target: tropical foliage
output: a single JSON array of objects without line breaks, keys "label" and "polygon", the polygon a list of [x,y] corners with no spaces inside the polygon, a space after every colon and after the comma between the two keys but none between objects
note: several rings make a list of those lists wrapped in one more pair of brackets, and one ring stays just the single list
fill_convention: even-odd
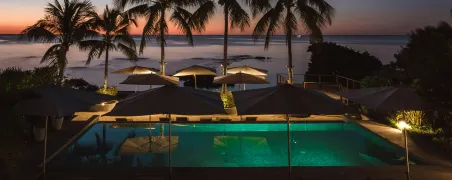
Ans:
[{"label": "tropical foliage", "polygon": [[225,93],[221,93],[221,98],[223,102],[224,108],[234,108],[235,106],[235,104],[232,92],[227,92]]},{"label": "tropical foliage", "polygon": [[[440,22],[437,26],[429,26],[412,31],[409,35],[409,42],[402,50],[395,55],[396,61],[391,63],[384,68],[373,75],[365,78],[366,82],[369,86],[377,86],[405,84],[415,88],[425,101],[426,105],[424,111],[416,121],[412,121],[414,131],[423,134],[430,134],[430,138],[436,142],[439,142],[441,147],[445,147],[451,156],[452,144],[452,84],[450,67],[452,67],[452,27],[448,24],[444,22]],[[395,122],[400,114],[400,112],[394,116],[389,117],[390,122]]]},{"label": "tropical foliage", "polygon": [[[142,54],[144,49],[151,39],[155,39],[160,44],[161,52],[161,58],[160,62],[161,66],[160,73],[165,76],[165,53],[166,37],[168,34],[168,25],[170,21],[184,34],[189,45],[194,46],[193,31],[197,31],[200,32],[204,30],[206,26],[206,22],[213,13],[207,7],[212,6],[212,2],[208,0],[183,0],[185,1],[177,0],[114,0],[114,4],[118,7],[122,9],[129,6],[133,6],[125,12],[133,18],[144,17],[146,22],[143,29],[139,53]],[[169,17],[169,22],[166,20],[168,11],[171,15]],[[187,10],[188,8],[192,9],[196,9],[193,13]],[[195,17],[204,17],[202,18],[193,18]]]},{"label": "tropical foliage", "polygon": [[282,29],[285,35],[288,48],[288,83],[292,85],[293,79],[293,68],[292,45],[292,38],[294,34],[298,32],[299,26],[302,25],[313,41],[323,40],[321,28],[332,23],[332,19],[335,13],[335,9],[324,0],[276,0],[275,6],[271,7],[270,4],[271,0],[260,0],[258,4],[252,9],[254,16],[260,12],[263,12],[263,16],[257,23],[253,33],[253,37],[256,41],[261,36],[265,36],[265,49],[268,49],[270,42],[271,36],[275,34],[280,29]]},{"label": "tropical foliage", "polygon": [[46,66],[44,67],[38,67],[33,70],[24,70],[19,68],[13,67],[5,69],[4,70],[0,69],[0,93],[15,92],[21,91],[27,89],[41,86],[46,85],[55,85],[57,77],[57,68],[54,66]]},{"label": "tropical foliage", "polygon": [[320,43],[312,43],[308,48],[308,52],[311,52],[311,57],[308,70],[305,74],[334,74],[339,75],[353,79],[359,80],[367,76],[371,75],[382,68],[382,64],[380,60],[374,56],[370,55],[367,51],[363,52],[356,51],[350,48],[338,45],[334,43],[328,42],[324,42]]},{"label": "tropical foliage", "polygon": [[62,85],[64,77],[64,71],[68,63],[66,55],[71,46],[78,44],[84,38],[97,35],[97,32],[91,30],[91,21],[93,20],[94,8],[90,1],[86,0],[82,1],[78,0],[64,0],[62,5],[58,0],[55,0],[54,3],[48,3],[45,9],[45,16],[41,19],[21,32],[23,38],[27,38],[32,41],[50,43],[55,43],[47,51],[41,59],[41,63],[49,63],[53,66],[58,67],[58,84]]},{"label": "tropical foliage", "polygon": [[137,59],[136,46],[134,39],[130,36],[129,31],[130,25],[136,25],[135,20],[129,18],[128,16],[117,9],[109,9],[107,5],[105,9],[101,16],[97,15],[93,15],[93,19],[91,21],[91,25],[96,32],[101,32],[101,39],[93,39],[81,41],[79,44],[80,49],[87,51],[89,51],[88,58],[86,65],[90,64],[93,58],[100,58],[105,52],[105,58],[104,79],[103,88],[105,92],[107,90],[109,55],[109,51],[121,51],[125,55],[131,60],[134,61]]}]

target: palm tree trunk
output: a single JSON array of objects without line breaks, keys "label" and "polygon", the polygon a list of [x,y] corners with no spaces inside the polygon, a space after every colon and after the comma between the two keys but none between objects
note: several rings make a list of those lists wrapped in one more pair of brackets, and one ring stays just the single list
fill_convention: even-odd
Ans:
[{"label": "palm tree trunk", "polygon": [[64,77],[64,72],[65,68],[63,67],[58,67],[59,71],[58,74],[59,72],[58,77],[58,81],[57,79],[58,83],[57,81],[58,86],[62,87],[64,82],[63,83]]},{"label": "palm tree trunk", "polygon": [[160,65],[161,63],[161,70],[160,68],[161,74],[161,75],[165,75],[165,41],[165,32],[164,28],[165,14],[165,10],[163,7],[161,11],[160,24],[160,38],[161,56],[161,60]]},{"label": "palm tree trunk", "polygon": [[[224,54],[222,67],[223,69],[223,75],[225,75],[227,74],[228,58],[228,32],[229,28],[228,21],[228,14],[227,3],[225,3],[224,6],[224,18],[225,22],[224,31]],[[222,84],[222,93],[226,93],[227,86],[226,84]]]},{"label": "palm tree trunk", "polygon": [[63,45],[63,49],[61,49],[59,53],[63,53],[63,54],[59,56],[65,58],[57,61],[61,61],[62,62],[58,62],[58,70],[59,70],[58,74],[57,85],[60,85],[58,86],[62,87],[64,83],[64,73],[66,66],[67,59],[66,55],[69,49],[68,47],[64,47]]},{"label": "palm tree trunk", "polygon": [[[288,49],[288,67],[287,65],[288,71],[288,84],[293,84],[293,75],[294,77],[293,71],[292,46],[292,40],[291,42],[292,36],[292,31],[291,27],[286,27],[287,29],[287,34],[286,34]],[[288,8],[287,13],[289,16],[290,12],[290,8]]]},{"label": "palm tree trunk", "polygon": [[109,47],[107,43],[106,50],[105,64],[104,75],[104,82],[103,87],[105,93],[107,89],[107,87],[108,73],[108,69],[109,53]]}]

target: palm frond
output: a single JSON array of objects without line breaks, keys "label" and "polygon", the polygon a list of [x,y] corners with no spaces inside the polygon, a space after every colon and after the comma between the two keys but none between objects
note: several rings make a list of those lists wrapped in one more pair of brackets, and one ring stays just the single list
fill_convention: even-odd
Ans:
[{"label": "palm frond", "polygon": [[247,12],[243,9],[242,8],[238,2],[234,0],[235,1],[230,1],[229,7],[228,8],[231,25],[232,30],[233,29],[237,27],[240,28],[241,31],[244,31],[246,27],[248,27],[250,24],[250,18]]},{"label": "palm frond", "polygon": [[[308,0],[308,2],[311,7],[315,7],[319,12],[321,16],[325,19],[328,24],[331,24],[332,22],[332,18],[333,18],[335,14],[335,10],[329,3],[324,0]],[[301,0],[297,0],[300,1],[302,1]],[[304,1],[306,0],[303,0]]]},{"label": "palm frond", "polygon": [[112,42],[124,44],[133,49],[136,49],[136,44],[134,39],[128,34],[124,35],[115,35],[112,40]]},{"label": "palm frond", "polygon": [[292,38],[293,33],[297,32],[297,20],[295,16],[292,12],[293,11],[288,10],[285,19],[284,25],[284,29],[286,36],[286,44],[290,38]]},{"label": "palm frond", "polygon": [[322,38],[323,33],[322,35],[321,27],[323,27],[327,21],[316,9],[304,3],[298,3],[295,9],[294,10],[298,15],[301,20],[302,20],[306,31],[311,37],[312,38],[316,40],[321,40]]},{"label": "palm frond", "polygon": [[191,17],[191,14],[179,7],[177,7],[175,11],[173,13],[170,18],[170,21],[172,21],[180,31],[184,33],[189,44],[189,45],[193,46],[194,45],[193,40],[193,36],[190,25],[188,23]]},{"label": "palm frond", "polygon": [[153,13],[155,12],[151,12],[156,8],[149,7],[148,4],[143,4],[131,8],[124,12],[132,18],[137,19],[137,18],[149,15],[149,13]]},{"label": "palm frond", "polygon": [[91,63],[92,59],[97,58],[95,57],[99,58],[105,50],[106,46],[105,42],[100,40],[86,40],[78,43],[79,47],[80,50],[85,51],[89,51],[87,60],[86,65],[88,65]]},{"label": "palm frond", "polygon": [[164,14],[161,14],[159,18],[158,23],[157,21],[154,27],[154,30],[151,32],[154,32],[155,39],[156,39],[158,43],[162,43],[166,44],[165,35],[169,34],[168,33],[168,29],[167,22],[166,22]]},{"label": "palm frond", "polygon": [[54,41],[57,37],[58,36],[48,30],[44,27],[40,26],[39,24],[35,24],[26,28],[26,29],[20,32],[21,36],[20,37],[21,39],[28,38],[28,40],[38,42],[45,42],[49,43]]},{"label": "palm frond", "polygon": [[116,48],[129,58],[129,60],[134,61],[132,62],[136,62],[136,61],[138,58],[137,52],[132,48],[128,46],[121,43],[118,43],[116,47]]},{"label": "palm frond", "polygon": [[143,31],[140,46],[140,51],[139,49],[140,54],[142,54],[147,43],[147,41],[150,41],[152,37],[156,34],[155,28],[160,15],[160,11],[157,10],[160,8],[158,5],[154,5],[149,8],[149,10],[154,11],[152,12],[147,14],[146,19],[146,23],[143,29]]},{"label": "palm frond", "polygon": [[208,1],[204,3],[193,13],[193,17],[191,18],[190,25],[193,29],[199,32],[205,31],[209,19],[210,19],[213,17],[216,9],[215,3],[212,1]]},{"label": "palm frond", "polygon": [[119,9],[123,9],[128,5],[139,5],[151,2],[148,0],[113,0],[113,3],[115,7]]},{"label": "palm frond", "polygon": [[262,18],[258,21],[252,35],[253,39],[257,40],[261,35],[265,35],[265,44],[264,48],[267,50],[269,46],[271,36],[275,33],[278,28],[284,23],[283,13],[284,9],[283,2],[281,0],[277,2],[276,6],[265,13]]},{"label": "palm frond", "polygon": [[271,1],[274,1],[272,0],[244,0],[246,4],[250,7],[252,14],[253,17],[255,17],[260,13],[268,11],[270,8],[271,10]]},{"label": "palm frond", "polygon": [[56,54],[57,56],[58,51],[61,47],[61,44],[56,44],[54,45],[53,45],[46,51],[41,59],[41,62],[40,63],[48,62],[50,61],[54,61],[56,58]]}]

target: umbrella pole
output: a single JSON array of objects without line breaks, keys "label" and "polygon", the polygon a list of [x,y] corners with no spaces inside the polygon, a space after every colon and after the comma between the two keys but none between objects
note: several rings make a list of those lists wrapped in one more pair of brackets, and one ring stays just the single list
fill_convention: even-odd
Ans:
[{"label": "umbrella pole", "polygon": [[196,73],[194,76],[195,85],[195,89],[197,89],[197,82]]},{"label": "umbrella pole", "polygon": [[169,122],[169,166],[170,180],[172,177],[172,162],[171,147],[171,114],[168,114]]},{"label": "umbrella pole", "polygon": [[103,144],[105,148],[106,146],[106,124],[103,124],[103,129],[102,134],[103,132],[102,136],[103,134]]},{"label": "umbrella pole", "polygon": [[246,90],[246,84],[243,84],[243,90]]},{"label": "umbrella pole", "polygon": [[137,90],[138,85],[136,85],[135,88],[135,92],[136,94]]},{"label": "umbrella pole", "polygon": [[46,153],[47,147],[46,148],[47,144],[47,139],[48,123],[48,116],[46,116],[45,119],[45,130],[44,145],[43,161],[43,177],[45,177],[46,169],[46,155],[47,157]]},{"label": "umbrella pole", "polygon": [[288,151],[288,179],[290,180],[291,178],[291,158],[290,141],[290,118],[288,114],[286,114],[287,128],[287,141],[288,145],[287,143]]}]

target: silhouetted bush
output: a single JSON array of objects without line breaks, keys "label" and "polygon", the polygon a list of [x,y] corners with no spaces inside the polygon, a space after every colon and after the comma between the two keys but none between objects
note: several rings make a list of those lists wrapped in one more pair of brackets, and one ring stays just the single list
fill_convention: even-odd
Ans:
[{"label": "silhouetted bush", "polygon": [[382,64],[380,60],[374,56],[370,55],[367,51],[365,52],[360,52],[347,47],[341,46],[334,43],[328,42],[324,42],[320,43],[312,43],[308,48],[308,52],[312,52],[308,70],[305,74],[325,74],[332,75],[334,74],[344,76],[352,79],[359,80],[367,76],[372,75],[373,72],[377,71],[382,68]]},{"label": "silhouetted bush", "polygon": [[66,79],[63,86],[66,87],[82,90],[89,91],[98,91],[99,89],[99,87],[91,84],[84,80],[85,79],[79,78],[72,78],[70,79]]}]

